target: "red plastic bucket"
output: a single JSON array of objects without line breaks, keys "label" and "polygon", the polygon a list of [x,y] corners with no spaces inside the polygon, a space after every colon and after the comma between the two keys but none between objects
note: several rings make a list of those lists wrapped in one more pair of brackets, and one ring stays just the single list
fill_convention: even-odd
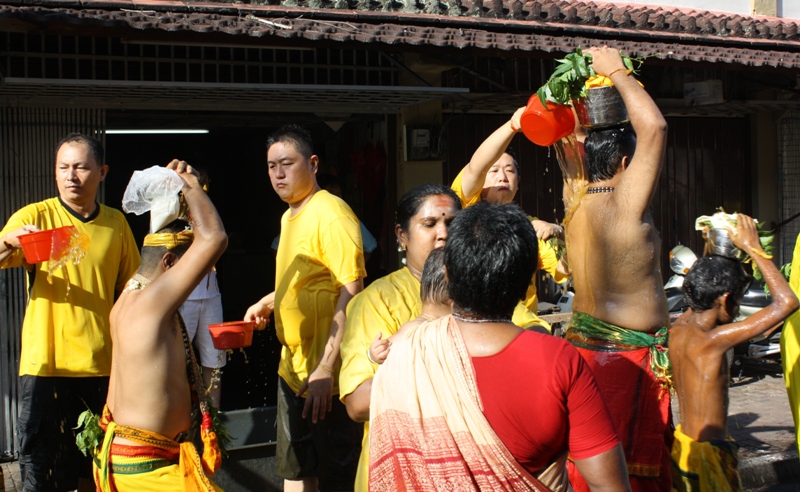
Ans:
[{"label": "red plastic bucket", "polygon": [[521,130],[527,138],[537,145],[546,147],[569,135],[574,131],[575,121],[573,113],[570,106],[554,104],[548,101],[546,109],[535,93],[529,100],[526,109],[520,119]]},{"label": "red plastic bucket", "polygon": [[74,228],[72,225],[58,228],[24,234],[19,236],[19,241],[26,259],[29,264],[44,262],[49,260],[53,246],[54,238],[60,243],[68,242]]},{"label": "red plastic bucket", "polygon": [[235,321],[216,324],[208,325],[211,334],[214,347],[220,350],[248,347],[252,344],[254,326],[254,322],[250,321]]}]

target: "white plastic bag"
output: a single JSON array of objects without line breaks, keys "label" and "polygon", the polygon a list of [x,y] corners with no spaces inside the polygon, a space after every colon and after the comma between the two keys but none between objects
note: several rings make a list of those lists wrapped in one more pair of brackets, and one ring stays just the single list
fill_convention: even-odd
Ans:
[{"label": "white plastic bag", "polygon": [[146,212],[151,212],[150,233],[156,232],[179,217],[180,209],[179,193],[185,184],[175,171],[159,166],[154,166],[145,170],[134,172],[125,191],[122,202],[122,207],[125,212],[140,215]]}]

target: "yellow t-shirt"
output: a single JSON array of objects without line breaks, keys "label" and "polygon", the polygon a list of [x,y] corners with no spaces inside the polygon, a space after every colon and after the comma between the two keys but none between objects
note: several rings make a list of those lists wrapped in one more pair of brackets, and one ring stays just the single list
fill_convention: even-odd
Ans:
[{"label": "yellow t-shirt", "polygon": [[[422,311],[420,296],[420,283],[407,268],[402,268],[374,282],[348,304],[346,328],[341,348],[342,367],[339,375],[340,395],[342,399],[353,392],[364,382],[374,376],[378,366],[370,362],[367,356],[367,352],[372,341],[379,331],[385,338],[395,333],[403,324],[416,318]],[[369,448],[369,421],[364,424],[364,435],[355,484],[355,492],[366,492],[368,488]]]},{"label": "yellow t-shirt", "polygon": [[[110,374],[112,346],[110,334],[109,314],[115,300],[115,292],[121,292],[125,284],[140,266],[140,255],[127,221],[121,212],[100,204],[93,215],[86,219],[76,214],[56,197],[24,207],[13,214],[0,233],[0,237],[27,224],[35,225],[44,230],[73,225],[79,232],[88,234],[91,242],[86,257],[76,265],[68,264],[65,269],[57,269],[48,282],[47,262],[36,264],[28,276],[28,303],[23,323],[19,374],[52,377],[83,377],[106,376]],[[0,268],[21,267],[24,257],[22,251],[18,249],[4,261]]]},{"label": "yellow t-shirt", "polygon": [[[551,330],[549,324],[540,319],[537,314],[538,310],[538,297],[536,283],[536,275],[535,273],[526,293],[526,298],[516,306],[511,321],[518,326],[526,328],[537,324],[544,327],[549,331]],[[564,282],[568,277],[557,271],[559,261],[555,251],[546,241],[538,240],[539,257],[538,269],[545,271],[551,275],[558,284]],[[462,170],[452,183],[451,188],[461,200],[462,208],[466,208],[481,201],[480,193],[469,200],[465,199],[462,188]],[[536,220],[536,217],[528,216],[531,221]]]},{"label": "yellow t-shirt", "polygon": [[[283,346],[278,373],[296,393],[319,362],[329,337],[335,307],[342,287],[366,276],[360,229],[356,216],[344,201],[323,190],[316,193],[300,212],[292,218],[288,209],[281,219],[281,238],[276,257],[275,317],[277,336]],[[334,380],[334,395],[339,390]]]}]

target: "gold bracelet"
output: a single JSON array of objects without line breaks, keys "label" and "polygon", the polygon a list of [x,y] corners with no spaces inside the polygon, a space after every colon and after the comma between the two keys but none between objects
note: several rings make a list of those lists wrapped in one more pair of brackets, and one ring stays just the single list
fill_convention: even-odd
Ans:
[{"label": "gold bracelet", "polygon": [[758,249],[751,249],[751,253],[754,253],[759,256],[768,260],[772,260],[773,256],[768,254],[762,250]]},{"label": "gold bracelet", "polygon": [[7,251],[12,252],[18,249],[4,239],[3,242],[3,244]]},{"label": "gold bracelet", "polygon": [[627,68],[623,67],[624,68],[619,68],[609,73],[607,77],[610,79],[612,75],[622,70],[625,70],[627,75],[630,73]]},{"label": "gold bracelet", "polygon": [[320,363],[318,366],[318,367],[323,369],[325,371],[332,374],[334,373],[334,370],[331,368],[325,365]]}]

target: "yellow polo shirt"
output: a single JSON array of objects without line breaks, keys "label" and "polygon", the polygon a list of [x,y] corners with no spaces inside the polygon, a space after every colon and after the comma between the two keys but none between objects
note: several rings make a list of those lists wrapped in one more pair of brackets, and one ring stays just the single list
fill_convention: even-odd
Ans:
[{"label": "yellow polo shirt", "polygon": [[[373,377],[379,366],[370,362],[367,356],[367,352],[373,339],[380,331],[384,339],[397,332],[403,324],[416,318],[421,313],[420,284],[407,268],[402,268],[374,282],[348,304],[346,328],[341,348],[342,369],[339,375],[340,397],[342,399],[354,391],[363,383]],[[364,424],[364,435],[355,484],[355,492],[366,492],[368,488],[369,456],[369,421]]]},{"label": "yellow polo shirt", "polygon": [[[70,263],[63,269],[57,269],[48,281],[47,262],[35,264],[28,276],[28,303],[23,323],[19,375],[59,377],[85,377],[106,376],[110,374],[112,346],[110,332],[109,313],[115,301],[115,292],[121,292],[125,284],[140,266],[140,255],[127,221],[121,212],[101,204],[90,218],[83,218],[67,207],[57,197],[26,206],[13,214],[0,233],[0,237],[24,225],[35,225],[45,230],[72,225],[80,232],[88,235],[91,242],[86,256],[76,266]],[[21,266],[24,258],[22,250],[17,250],[1,264],[0,269]]]},{"label": "yellow polo shirt", "polygon": [[[316,193],[299,213],[292,217],[290,209],[285,212],[281,221],[281,236],[276,258],[275,316],[277,336],[283,346],[278,373],[296,393],[318,364],[328,340],[336,304],[342,287],[366,276],[360,229],[356,216],[344,201],[323,190]],[[338,385],[334,377],[334,394],[338,393]]]}]

